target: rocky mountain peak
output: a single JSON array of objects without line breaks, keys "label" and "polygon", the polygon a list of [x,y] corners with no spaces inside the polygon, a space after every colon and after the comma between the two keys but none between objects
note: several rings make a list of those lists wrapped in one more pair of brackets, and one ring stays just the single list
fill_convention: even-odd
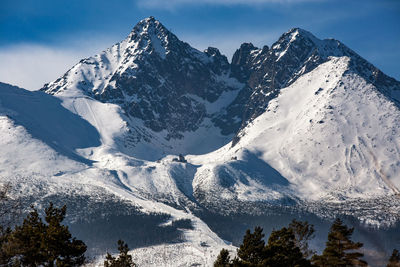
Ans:
[{"label": "rocky mountain peak", "polygon": [[248,63],[250,56],[251,53],[256,50],[260,50],[251,43],[243,43],[240,47],[240,48],[236,50],[232,58],[232,65],[238,65],[240,66],[245,64]]},{"label": "rocky mountain peak", "polygon": [[271,56],[275,57],[275,61],[278,61],[287,57],[291,57],[295,56],[300,59],[303,59],[308,56],[315,50],[320,46],[322,41],[317,38],[309,32],[299,28],[293,28],[281,36],[278,41],[273,44],[271,48],[272,52]]},{"label": "rocky mountain peak", "polygon": [[149,17],[142,20],[133,28],[127,39],[128,45],[134,49],[144,51],[151,53],[155,51],[157,55],[163,59],[165,58],[167,53],[171,50],[171,47],[176,46],[176,44],[182,42],[173,34],[160,22],[153,17]]},{"label": "rocky mountain peak", "polygon": [[324,60],[331,56],[339,57],[343,56],[347,56],[351,58],[359,57],[355,52],[339,41],[335,39],[330,38],[322,40],[316,37],[311,33],[303,29],[299,28],[292,28],[287,32],[282,35],[272,46],[273,53],[277,61],[286,56],[291,57],[289,56],[297,55],[298,58],[302,58],[302,56],[311,56],[318,57]]},{"label": "rocky mountain peak", "polygon": [[284,38],[286,38],[287,36],[291,36],[289,37],[294,39],[292,40],[299,39],[307,39],[315,43],[317,43],[321,41],[321,40],[316,37],[310,32],[301,28],[295,27],[296,28],[292,28],[282,35],[279,39]]},{"label": "rocky mountain peak", "polygon": [[344,44],[338,40],[331,38],[320,40],[311,33],[305,30],[298,28],[293,28],[281,36],[281,38],[272,46],[277,61],[281,60],[286,61],[285,57],[289,58],[295,56],[303,59],[302,68],[287,82],[291,83],[301,75],[313,69],[318,65],[326,61],[331,57],[349,57],[349,71],[355,72],[374,85],[383,93],[398,102],[400,98],[397,92],[400,83],[384,74],[377,68],[370,63]]},{"label": "rocky mountain peak", "polygon": [[203,51],[208,56],[209,56],[212,61],[212,64],[210,64],[211,67],[216,74],[220,75],[228,70],[230,66],[226,56],[221,54],[219,50],[219,49],[213,47],[209,47]]},{"label": "rocky mountain peak", "polygon": [[[103,52],[78,63],[62,77],[52,83],[45,85],[42,90],[52,94],[62,94],[67,95],[84,94],[106,103],[118,104],[131,119],[139,119],[146,128],[158,133],[167,140],[183,138],[183,133],[190,131],[196,131],[202,124],[204,120],[218,115],[219,110],[214,108],[207,108],[224,94],[240,89],[243,85],[238,83],[236,79],[229,77],[230,65],[226,57],[217,48],[209,47],[203,53],[180,40],[157,20],[153,17],[149,17],[140,21],[133,29],[126,39]],[[222,130],[226,123],[219,122],[209,122]],[[135,144],[129,143],[127,147],[134,146],[143,139],[135,137]],[[231,131],[236,131],[237,127]]]},{"label": "rocky mountain peak", "polygon": [[165,28],[161,22],[157,20],[152,16],[149,17],[144,19],[138,22],[134,27],[130,35],[139,34],[152,33],[159,32],[164,33],[168,33],[169,31]]},{"label": "rocky mountain peak", "polygon": [[215,56],[220,57],[221,55],[221,54],[218,48],[213,47],[209,47],[203,51],[205,52],[205,53],[210,56]]},{"label": "rocky mountain peak", "polygon": [[231,69],[232,75],[242,82],[244,82],[249,78],[254,59],[262,50],[261,50],[256,47],[251,43],[243,43],[240,47],[240,48],[236,50],[232,58],[231,65]]},{"label": "rocky mountain peak", "polygon": [[[338,40],[332,39],[319,39],[309,32],[300,28],[294,28],[283,34],[268,50],[253,50],[252,46],[248,45],[242,45],[240,49],[236,52],[232,61],[232,71],[238,79],[244,79],[246,83],[250,88],[251,92],[244,111],[242,128],[255,118],[264,113],[267,108],[270,101],[278,96],[281,89],[291,85],[301,76],[313,70],[320,65],[328,61],[333,57],[347,57],[349,62],[347,71],[356,73],[378,88],[383,93],[393,99],[399,100],[399,92],[398,94],[399,83],[387,76],[352,50]],[[235,136],[233,144],[234,146],[239,137]],[[247,75],[241,76],[244,72]]]}]

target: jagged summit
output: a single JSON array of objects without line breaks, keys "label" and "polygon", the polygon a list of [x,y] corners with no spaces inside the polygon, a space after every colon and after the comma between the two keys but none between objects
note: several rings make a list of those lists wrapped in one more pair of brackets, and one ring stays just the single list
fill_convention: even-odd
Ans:
[{"label": "jagged summit", "polygon": [[138,22],[137,25],[144,25],[157,24],[157,25],[161,24],[159,20],[157,20],[154,16],[150,16],[148,17],[143,19]]},{"label": "jagged summit", "polygon": [[306,38],[316,43],[322,41],[310,32],[304,29],[297,27],[296,27],[288,30],[287,32],[283,33],[279,39],[290,37],[290,39],[295,39],[298,37],[305,39]]},{"label": "jagged summit", "polygon": [[161,32],[166,34],[171,32],[166,29],[166,28],[160,21],[155,19],[155,17],[151,16],[140,21],[135,25],[130,34],[130,36],[136,34],[142,34],[148,32]]},{"label": "jagged summit", "polygon": [[205,52],[205,53],[211,56],[215,56],[220,57],[222,57],[220,56],[226,57],[222,55],[218,48],[213,47],[209,47],[203,51]]},{"label": "jagged summit", "polygon": [[281,36],[272,46],[272,51],[273,49],[278,60],[288,52],[288,51],[293,50],[297,53],[302,52],[307,52],[314,55],[319,57],[325,60],[329,57],[339,57],[346,56],[352,59],[357,59],[361,58],[358,54],[341,42],[333,38],[321,39],[318,38],[310,32],[306,30],[299,28],[293,28],[281,35]]},{"label": "jagged summit", "polygon": [[[398,90],[400,83],[394,79],[386,75],[381,71],[340,41],[333,38],[328,38],[322,40],[316,37],[311,33],[303,29],[297,28],[293,28],[282,35],[276,43],[272,46],[278,59],[288,53],[292,56],[300,53],[299,47],[304,51],[308,52],[310,56],[309,61],[313,61],[321,63],[327,61],[331,57],[349,57],[349,71],[359,74],[375,86],[383,93],[393,100],[398,102],[400,99]],[[293,78],[290,82],[294,82]]]},{"label": "jagged summit", "polygon": [[232,57],[231,63],[232,75],[239,79],[239,80],[243,82],[247,80],[249,78],[250,72],[250,66],[254,60],[254,55],[260,53],[260,50],[251,43],[243,43],[240,47],[240,48],[236,50]]},{"label": "jagged summit", "polygon": [[166,55],[170,52],[171,48],[170,46],[176,45],[176,44],[181,42],[177,37],[163,26],[162,23],[151,16],[147,18],[140,21],[133,29],[127,38],[127,40],[130,45],[134,45],[136,49],[140,49],[144,51],[155,51],[161,58],[165,59]]},{"label": "jagged summit", "polygon": [[296,53],[301,52],[318,54],[319,57],[326,58],[330,56],[347,56],[351,57],[357,54],[339,41],[331,38],[322,40],[318,38],[310,32],[300,28],[293,28],[281,35],[281,36],[272,46],[272,51],[273,49],[278,60],[283,56],[290,50],[295,50]]}]

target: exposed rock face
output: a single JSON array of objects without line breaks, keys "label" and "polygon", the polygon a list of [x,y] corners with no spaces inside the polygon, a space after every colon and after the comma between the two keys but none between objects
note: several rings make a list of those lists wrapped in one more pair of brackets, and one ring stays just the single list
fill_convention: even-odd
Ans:
[{"label": "exposed rock face", "polygon": [[[255,57],[260,54],[260,50],[254,46],[250,43],[243,43],[237,51],[233,55],[231,64],[232,74],[234,76],[242,82],[247,82],[253,70],[254,62]],[[268,47],[265,47],[265,51],[268,51]]]},{"label": "exposed rock face", "polygon": [[[206,103],[213,103],[225,92],[238,90],[242,85],[233,78],[229,78],[230,66],[226,57],[221,54],[218,49],[209,47],[204,53],[197,50],[186,43],[181,41],[158,21],[151,17],[139,22],[125,40],[96,56],[83,60],[55,82],[45,85],[42,90],[52,94],[57,94],[75,88],[103,102],[108,102],[120,104],[129,116],[143,120],[145,126],[156,132],[164,130],[168,132],[167,138],[180,138],[183,132],[196,130],[206,117],[215,116],[207,111]],[[224,127],[219,119],[220,128]]]}]

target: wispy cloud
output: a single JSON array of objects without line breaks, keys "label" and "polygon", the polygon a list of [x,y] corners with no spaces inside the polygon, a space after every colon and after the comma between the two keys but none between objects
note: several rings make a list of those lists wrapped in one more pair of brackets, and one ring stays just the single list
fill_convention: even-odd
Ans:
[{"label": "wispy cloud", "polygon": [[0,82],[9,83],[30,90],[36,90],[41,88],[45,83],[53,81],[62,75],[81,59],[89,57],[94,55],[105,49],[113,44],[110,40],[101,37],[93,38],[84,38],[80,36],[71,41],[65,40],[63,47],[58,44],[52,45],[47,45],[27,43],[11,45],[4,47],[0,47]]},{"label": "wispy cloud", "polygon": [[192,5],[202,5],[206,4],[211,5],[223,5],[227,6],[238,5],[245,5],[249,6],[269,4],[292,4],[308,2],[323,2],[328,0],[167,0],[169,1],[161,0],[137,0],[137,2],[140,7],[160,9],[174,9],[181,6]]},{"label": "wispy cloud", "polygon": [[16,85],[29,90],[35,90],[41,88],[44,83],[54,80],[75,63],[77,62],[82,53],[75,51],[63,49],[58,49],[44,46],[28,44],[24,44],[0,49],[0,58],[2,59],[0,62],[0,81]]}]

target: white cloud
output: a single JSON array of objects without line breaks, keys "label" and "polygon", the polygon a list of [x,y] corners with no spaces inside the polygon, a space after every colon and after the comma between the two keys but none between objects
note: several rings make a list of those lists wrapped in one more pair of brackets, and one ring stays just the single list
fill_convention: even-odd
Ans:
[{"label": "white cloud", "polygon": [[80,59],[79,58],[78,52],[36,45],[24,44],[0,49],[0,58],[2,59],[0,62],[0,81],[16,85],[29,90],[33,90],[40,89],[44,83],[54,80]]},{"label": "white cloud", "polygon": [[162,9],[173,9],[180,6],[185,5],[200,5],[204,4],[219,5],[225,5],[229,6],[234,5],[252,5],[275,4],[291,4],[307,2],[321,2],[327,0],[167,0],[169,1],[161,0],[137,0],[139,7]]},{"label": "white cloud", "polygon": [[0,82],[9,83],[30,90],[36,90],[41,88],[45,83],[53,81],[62,75],[75,64],[80,60],[98,53],[108,47],[113,43],[103,38],[95,38],[88,40],[88,38],[79,38],[72,43],[62,46],[50,46],[27,43],[4,47],[0,47]]}]

